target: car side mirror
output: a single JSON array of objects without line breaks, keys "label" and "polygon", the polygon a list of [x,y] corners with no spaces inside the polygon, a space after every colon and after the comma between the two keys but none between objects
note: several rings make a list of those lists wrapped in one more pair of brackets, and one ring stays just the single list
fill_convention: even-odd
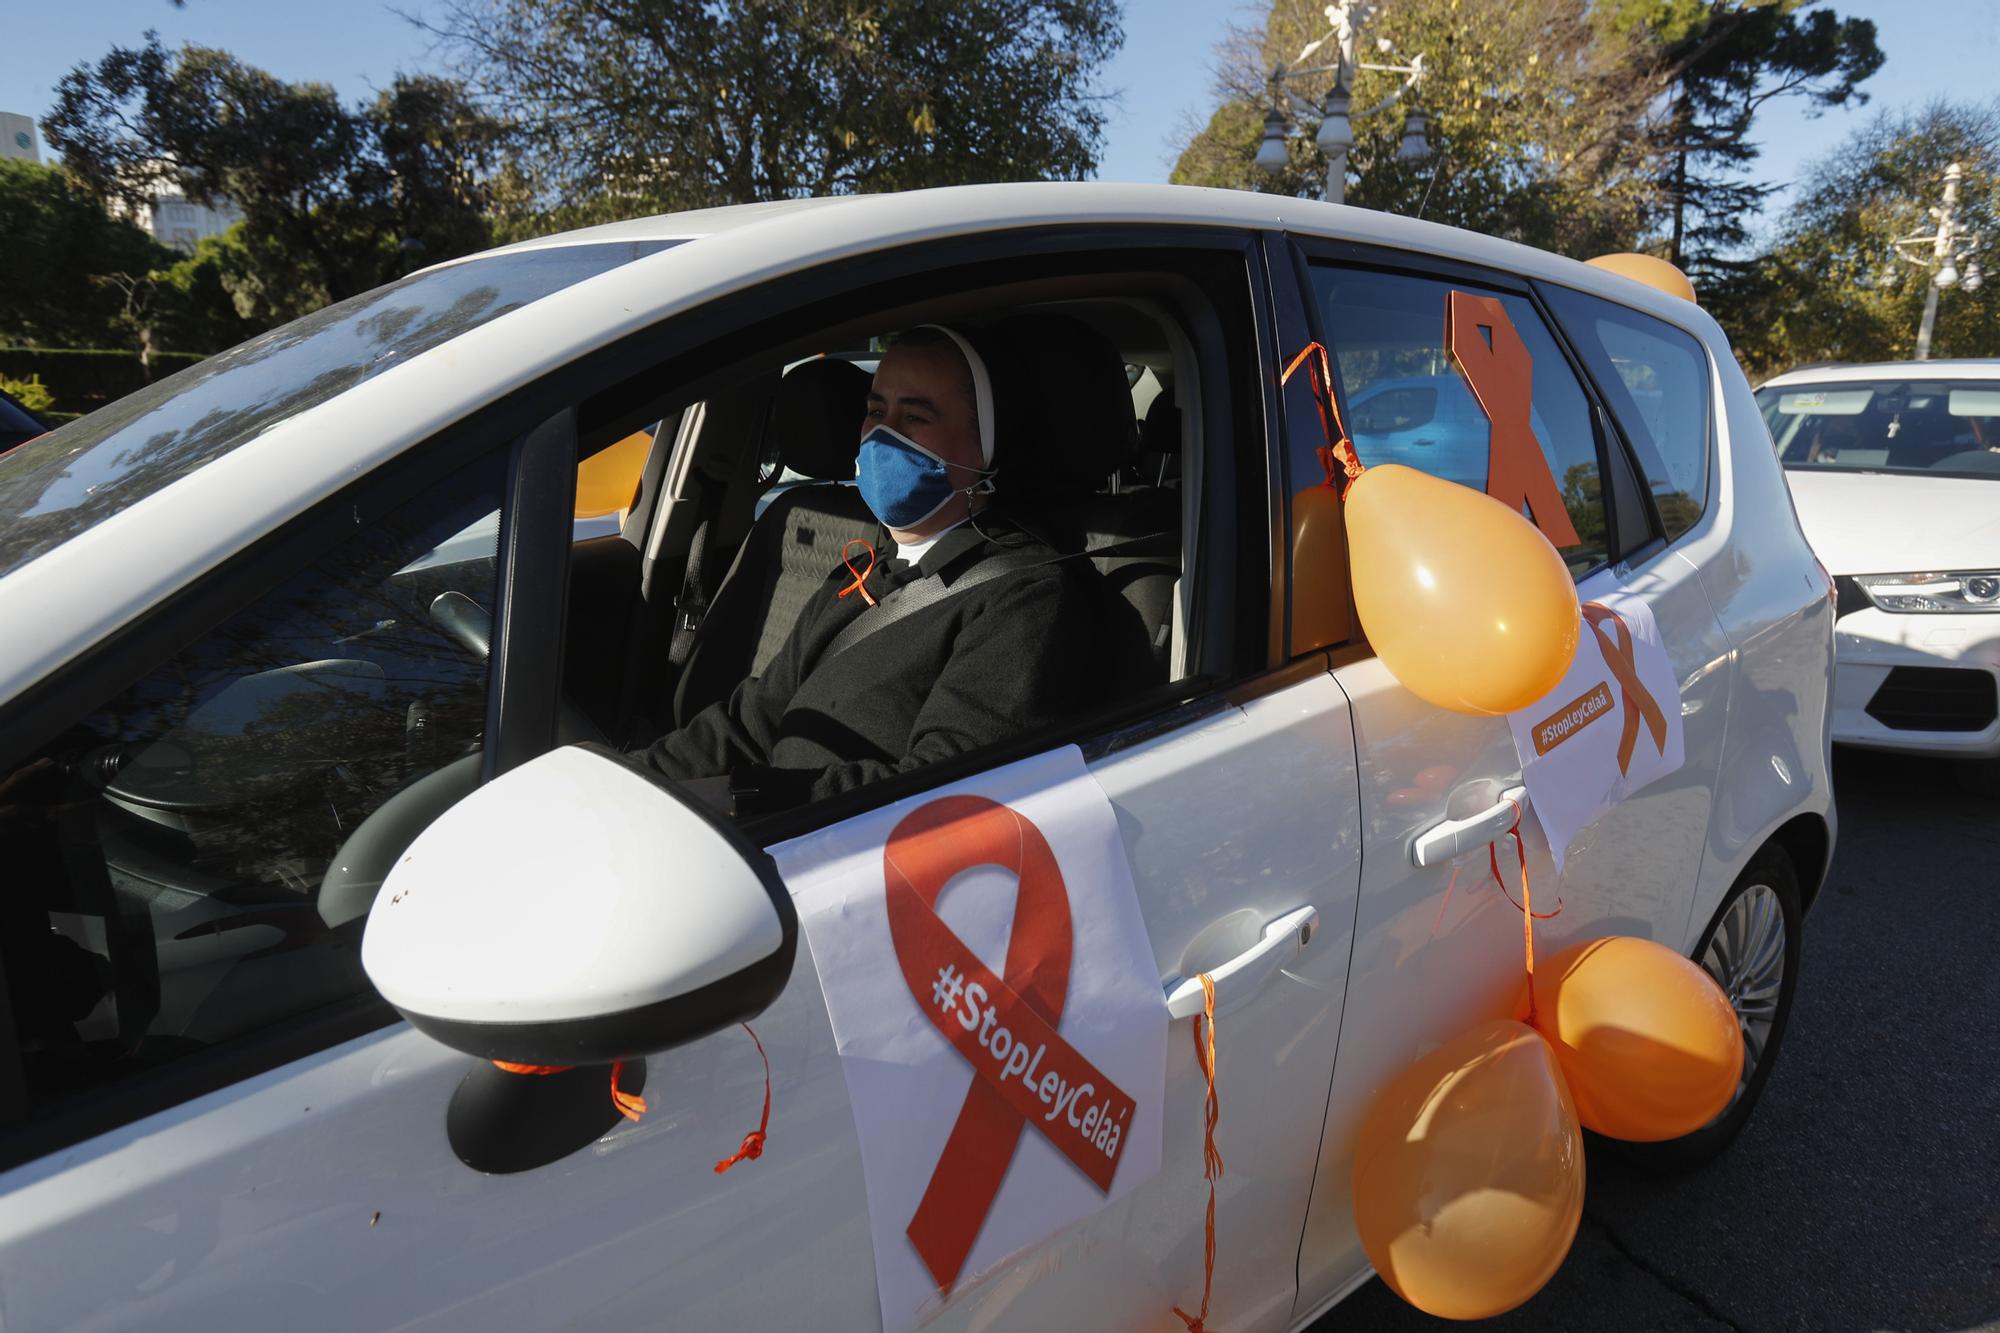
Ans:
[{"label": "car side mirror", "polygon": [[411,1024],[447,1046],[484,1059],[527,1065],[572,1066],[632,1060],[691,1041],[762,1012],[783,990],[795,958],[798,919],[769,856],[729,826],[610,749],[574,744],[545,753],[473,791],[423,830],[397,860],[370,908],[362,946],[362,965],[379,991]]}]

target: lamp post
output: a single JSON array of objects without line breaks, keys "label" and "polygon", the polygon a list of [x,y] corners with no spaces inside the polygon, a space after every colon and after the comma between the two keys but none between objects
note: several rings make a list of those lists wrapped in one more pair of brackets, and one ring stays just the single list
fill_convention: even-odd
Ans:
[{"label": "lamp post", "polygon": [[[1327,160],[1325,199],[1332,203],[1344,203],[1346,167],[1353,142],[1352,120],[1390,107],[1421,82],[1425,72],[1423,55],[1415,56],[1408,66],[1359,62],[1357,53],[1359,27],[1376,11],[1376,0],[1337,0],[1325,9],[1333,31],[1306,45],[1292,63],[1275,65],[1269,77],[1270,108],[1254,162],[1267,174],[1275,177],[1290,163],[1286,140],[1292,126],[1286,110],[1302,119],[1319,118],[1315,144]],[[1405,82],[1387,98],[1359,112],[1353,112],[1350,73],[1363,70],[1402,74]],[[1399,160],[1416,161],[1428,157],[1427,118],[1420,108],[1410,109],[1397,155]],[[1283,86],[1290,79],[1328,74],[1335,77],[1317,108]],[[1330,38],[1335,44],[1335,60],[1329,64],[1305,64]]]},{"label": "lamp post", "polygon": [[1958,284],[1971,292],[1982,286],[1983,274],[1977,253],[1982,237],[1958,224],[1956,218],[1959,190],[1964,174],[1960,162],[1949,163],[1943,177],[1943,194],[1940,207],[1929,211],[1938,223],[1935,231],[1898,238],[1892,244],[1892,256],[1931,271],[1915,349],[1915,360],[1929,360],[1941,290]]}]

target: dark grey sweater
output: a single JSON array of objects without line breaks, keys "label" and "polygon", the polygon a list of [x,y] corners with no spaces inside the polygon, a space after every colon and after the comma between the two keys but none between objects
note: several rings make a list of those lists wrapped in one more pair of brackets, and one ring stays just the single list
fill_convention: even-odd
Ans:
[{"label": "dark grey sweater", "polygon": [[[645,762],[668,778],[682,780],[730,774],[758,791],[754,809],[829,796],[1060,720],[1094,704],[1099,664],[1091,597],[1073,560],[1010,571],[908,615],[829,658],[825,650],[851,620],[874,612],[859,594],[838,595],[854,578],[843,565],[813,594],[787,642],[762,675],[743,681],[728,699],[712,705],[643,751]],[[1053,560],[1057,553],[997,515],[987,514],[940,537],[915,569],[884,559],[866,582],[877,601],[907,581],[937,573],[950,583],[992,556],[1025,552]],[[878,550],[892,549],[885,532]]]}]

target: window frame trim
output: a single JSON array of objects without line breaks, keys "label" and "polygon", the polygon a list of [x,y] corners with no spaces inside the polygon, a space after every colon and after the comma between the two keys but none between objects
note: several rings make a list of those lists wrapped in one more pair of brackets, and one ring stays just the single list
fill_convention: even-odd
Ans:
[{"label": "window frame trim", "polygon": [[[679,311],[516,388],[404,450],[156,602],[0,706],[0,733],[17,739],[0,761],[34,751],[338,545],[374,517],[495,450],[510,449],[498,552],[504,569],[525,513],[562,520],[556,612],[567,604],[570,502],[521,507],[513,491],[525,473],[545,471],[549,446],[529,442],[537,430],[567,430],[571,451],[561,475],[573,493],[577,440],[605,427],[577,410],[673,362],[694,358],[788,313],[911,277],[1000,260],[1074,255],[1130,260],[1134,252],[1214,252],[1240,260],[1244,305],[1254,326],[1259,314],[1260,230],[1250,227],[1156,223],[1091,226],[1066,224],[980,231],[786,272],[746,289]],[[18,1028],[0,1028],[0,1097],[18,1087],[22,1105],[0,1104],[0,1172],[14,1168],[403,1021],[372,989],[113,1082],[39,1118],[28,1104]],[[811,821],[783,837],[824,827],[922,790],[1071,742],[1092,749],[1190,706],[1221,708],[1271,673],[1270,661],[1238,660],[1226,680],[1195,674],[1063,727],[1029,735],[804,808]],[[520,631],[504,593],[495,606],[495,655],[488,673],[489,710],[518,670],[560,684],[560,627],[553,646]],[[1237,601],[1258,579],[1242,558],[1245,538],[1221,544],[1204,531],[1200,545],[1230,585],[1219,598],[1200,588],[1205,633],[1236,637],[1245,610]],[[516,762],[553,747],[554,695],[546,701],[552,730],[543,744],[538,708],[488,711],[504,730],[487,738],[491,754],[510,724],[535,728]],[[1223,402],[1204,392],[1203,440],[1217,419],[1234,426],[1250,411],[1237,376],[1225,368],[1217,378],[1229,391]],[[1218,488],[1211,478],[1203,524],[1214,523],[1214,506],[1229,502],[1233,524],[1255,498],[1239,480]],[[1263,447],[1241,438],[1232,477],[1258,465],[1270,479],[1267,418]],[[769,816],[738,825],[750,840],[767,847],[781,828]],[[547,606],[551,593],[541,578],[515,591],[514,606]],[[730,314],[720,335],[711,325],[723,310]]]},{"label": "window frame trim", "polygon": [[[1539,280],[1456,260],[1295,233],[1292,237],[1304,261],[1301,274],[1309,297],[1311,268],[1316,263],[1457,283],[1521,297],[1529,302],[1567,363],[1572,376],[1590,409],[1594,446],[1597,451],[1606,525],[1606,557],[1602,562],[1573,576],[1578,584],[1608,568],[1622,568],[1658,552],[1654,547],[1662,528],[1650,495],[1636,480],[1642,475],[1630,443],[1569,333],[1541,292]],[[1636,502],[1650,521],[1653,530],[1642,535],[1621,530],[1620,513]],[[1345,415],[1348,402],[1337,359],[1328,348],[1336,395]],[[1315,333],[1321,333],[1315,300],[1306,300]],[[1612,466],[1613,449],[1623,454],[1623,466]]]}]

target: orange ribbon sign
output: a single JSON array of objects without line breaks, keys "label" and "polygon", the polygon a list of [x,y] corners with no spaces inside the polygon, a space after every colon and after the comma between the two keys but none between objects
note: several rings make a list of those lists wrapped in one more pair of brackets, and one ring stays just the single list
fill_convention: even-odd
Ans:
[{"label": "orange ribbon sign", "polygon": [[[1606,666],[1619,685],[1623,707],[1623,726],[1617,754],[1621,775],[1627,773],[1634,750],[1642,717],[1659,751],[1664,757],[1668,734],[1667,720],[1660,705],[1640,679],[1636,661],[1636,638],[1630,626],[1612,609],[1599,603],[1591,602],[1582,605],[1582,615],[1599,643]],[[1606,629],[1606,625],[1613,627],[1622,640]]]},{"label": "orange ribbon sign", "polygon": [[1445,340],[1452,357],[1490,423],[1487,493],[1517,512],[1525,501],[1537,525],[1558,550],[1581,543],[1531,425],[1533,359],[1499,299],[1453,290],[1447,297]]},{"label": "orange ribbon sign", "polygon": [[[982,797],[963,795],[934,800],[906,816],[889,835],[884,855],[887,918],[898,962],[917,1005],[972,1067],[975,1076],[906,1233],[942,1291],[955,1281],[1003,1182],[1025,1125],[1033,1127],[1100,1189],[1108,1193],[1137,1104],[1058,1035],[1072,962],[1072,924],[1066,887],[1052,849],[1035,825],[1008,807]],[[934,906],[944,886],[965,869],[990,865],[1013,872],[1019,880],[1002,978],[993,974],[938,916]]]}]

